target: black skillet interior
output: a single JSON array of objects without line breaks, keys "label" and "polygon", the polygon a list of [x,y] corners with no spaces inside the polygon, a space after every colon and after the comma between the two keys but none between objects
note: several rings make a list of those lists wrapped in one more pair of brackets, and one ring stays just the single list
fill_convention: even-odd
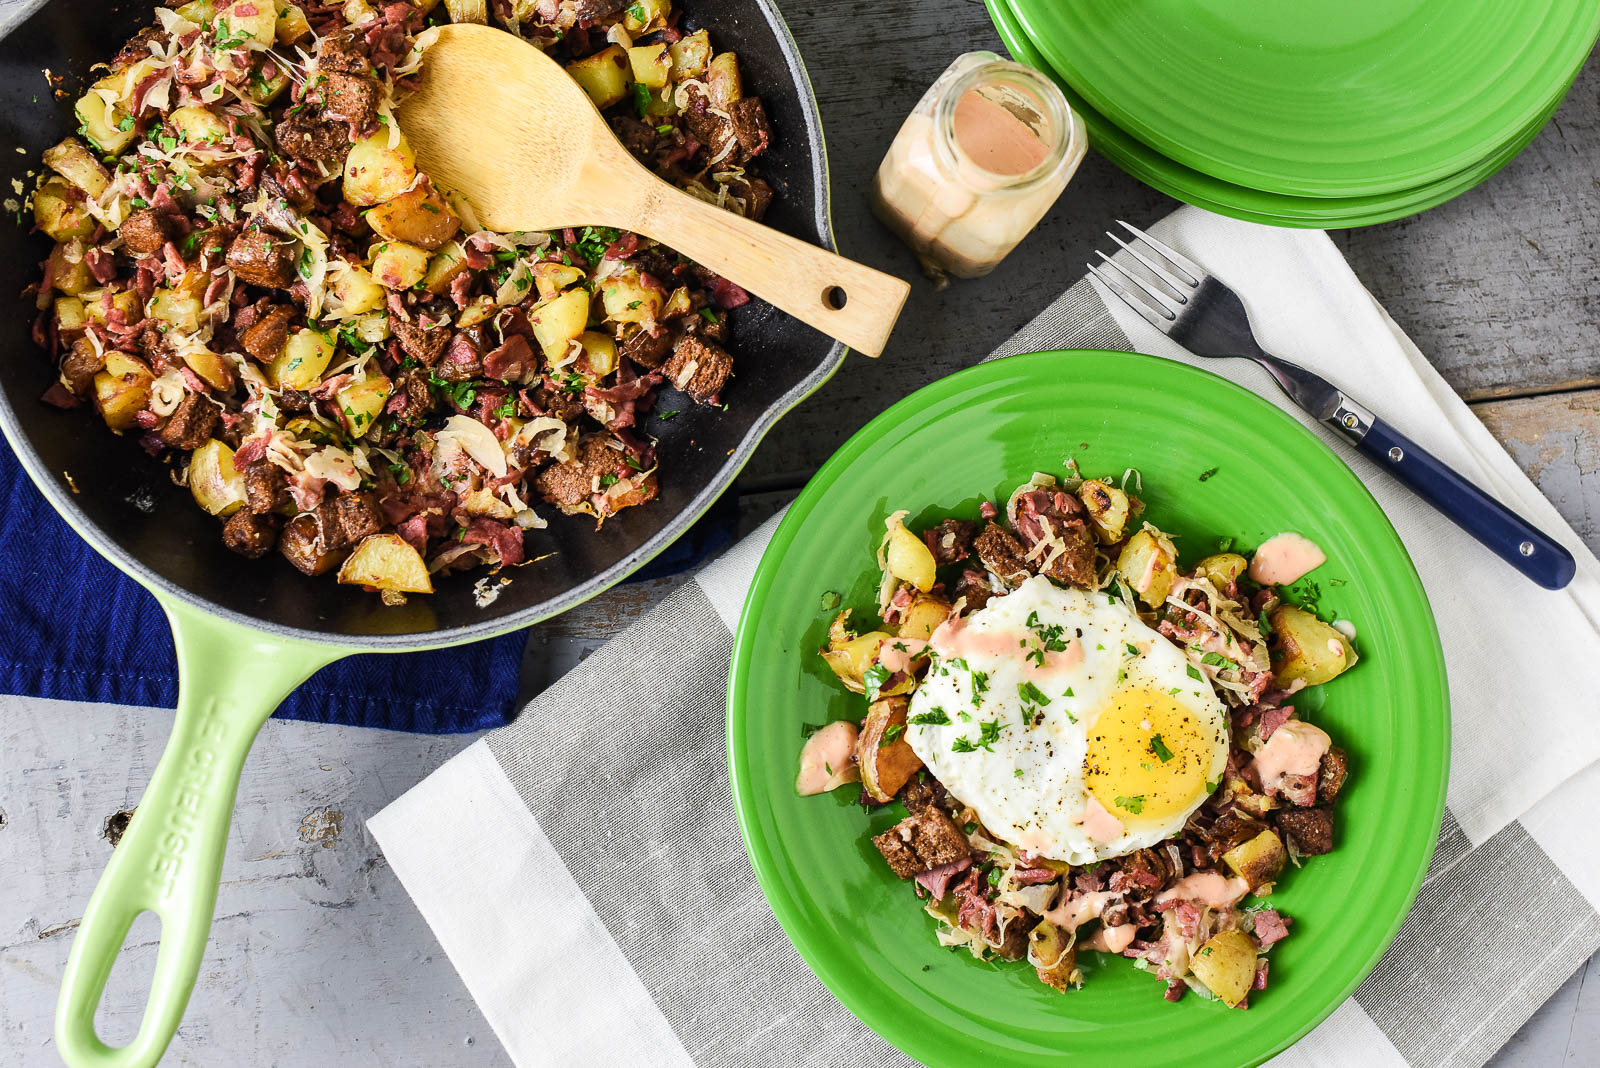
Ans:
[{"label": "black skillet interior", "polygon": [[[773,420],[826,379],[843,357],[843,349],[822,334],[757,300],[733,312],[735,378],[726,395],[727,412],[701,407],[668,387],[644,429],[659,439],[661,497],[649,506],[627,509],[595,531],[592,519],[562,517],[543,507],[550,529],[529,532],[528,555],[549,558],[506,572],[514,579],[486,609],[474,604],[474,574],[444,579],[433,597],[414,597],[406,609],[382,610],[371,593],[302,575],[276,555],[248,562],[222,547],[218,522],[195,507],[186,489],[172,484],[167,467],[146,457],[133,441],[113,436],[91,411],[61,412],[38,401],[54,371],[29,338],[35,310],[21,291],[34,280],[49,241],[27,233],[32,218],[0,226],[0,293],[13,310],[0,316],[0,414],[14,438],[35,452],[34,470],[47,472],[53,502],[122,566],[140,571],[177,596],[272,631],[297,630],[375,648],[485,636],[560,611],[616,580],[671,543],[727,486]],[[14,178],[31,190],[41,151],[77,127],[70,108],[95,63],[108,60],[130,34],[149,21],[152,4],[85,5],[71,0],[53,0],[0,42],[0,181],[10,197]],[[822,135],[806,76],[788,33],[764,0],[686,0],[685,24],[708,27],[718,48],[737,51],[746,89],[763,97],[774,131],[773,146],[761,169],[779,194],[766,222],[786,232],[829,247]],[[70,473],[79,493],[69,493],[62,473]]]}]

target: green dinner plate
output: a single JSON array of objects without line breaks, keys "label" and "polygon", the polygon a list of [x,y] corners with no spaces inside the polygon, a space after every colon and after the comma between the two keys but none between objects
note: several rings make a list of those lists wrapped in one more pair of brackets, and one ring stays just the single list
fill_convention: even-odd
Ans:
[{"label": "green dinner plate", "polygon": [[1344,228],[1378,224],[1422,212],[1471,190],[1511,162],[1547,124],[1581,68],[1581,61],[1551,97],[1545,110],[1510,142],[1457,175],[1402,193],[1340,198],[1306,197],[1268,192],[1230,183],[1168,159],[1105,119],[1061,77],[1023,29],[1007,0],[984,0],[998,32],[1013,57],[1052,76],[1089,129],[1091,145],[1132,176],[1177,199],[1223,214],[1263,224],[1307,228]]},{"label": "green dinner plate", "polygon": [[[1255,1064],[1294,1042],[1337,1006],[1377,962],[1402,923],[1429,863],[1443,808],[1450,734],[1444,659],[1426,595],[1399,538],[1365,488],[1318,438],[1268,402],[1212,374],[1145,355],[1053,351],[982,364],[920,389],[872,421],[831,457],[789,510],[759,565],[735,638],[729,694],[728,739],[733,795],[755,873],[782,927],[818,976],[858,1018],[908,1054],[931,1066],[1089,1064],[1134,1058],[1141,1064]],[[1037,469],[1060,474],[1071,456],[1089,473],[1141,472],[1147,518],[1176,535],[1183,560],[1194,561],[1225,535],[1249,546],[1285,529],[1301,532],[1323,546],[1329,561],[1315,573],[1323,615],[1354,621],[1362,662],[1301,707],[1351,753],[1351,781],[1337,804],[1337,851],[1285,876],[1270,901],[1294,918],[1293,936],[1272,950],[1271,986],[1242,1013],[1193,996],[1168,1004],[1161,983],[1124,960],[1085,958],[1086,986],[1063,996],[1042,987],[1026,964],[985,963],[939,947],[910,885],[894,877],[868,839],[903,816],[898,804],[866,813],[852,788],[804,799],[793,788],[805,727],[864,715],[864,700],[838,686],[819,656],[836,596],[862,616],[873,609],[878,578],[873,556],[889,512],[907,507],[913,529],[950,513],[976,518],[981,499],[1000,499]]]},{"label": "green dinner plate", "polygon": [[1405,191],[1459,173],[1508,143],[1549,106],[1551,95],[1588,55],[1600,30],[1600,5],[1593,0],[1203,0],[1113,0],[1097,3],[1013,0],[1019,23],[1056,69],[1104,117],[1168,158],[1228,182],[1278,193],[1338,197]]}]

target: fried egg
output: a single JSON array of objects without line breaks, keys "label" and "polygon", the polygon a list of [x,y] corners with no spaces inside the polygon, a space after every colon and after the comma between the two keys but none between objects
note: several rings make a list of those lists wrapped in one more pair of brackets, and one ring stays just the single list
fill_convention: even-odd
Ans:
[{"label": "fried egg", "polygon": [[1033,577],[974,613],[942,624],[930,637],[931,667],[911,699],[906,739],[918,755],[955,798],[974,809],[987,830],[1033,854],[1077,865],[1121,855],[1175,835],[1222,778],[1228,754],[1227,710],[1202,672],[1190,665],[1183,650],[1151,628],[1119,599],[1109,593],[1060,588],[1044,577]]}]

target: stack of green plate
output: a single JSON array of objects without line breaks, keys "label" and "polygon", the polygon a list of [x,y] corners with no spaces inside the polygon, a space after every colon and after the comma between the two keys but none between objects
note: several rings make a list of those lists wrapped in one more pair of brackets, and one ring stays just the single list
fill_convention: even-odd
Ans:
[{"label": "stack of green plate", "polygon": [[1088,127],[1095,147],[1134,177],[1186,202],[1228,215],[1275,225],[1326,228],[1368,225],[1418,213],[1474,188],[1512,160],[1548,122],[1600,35],[1600,0],[1102,0],[984,0],[1000,34],[1015,58],[1053,75]]}]

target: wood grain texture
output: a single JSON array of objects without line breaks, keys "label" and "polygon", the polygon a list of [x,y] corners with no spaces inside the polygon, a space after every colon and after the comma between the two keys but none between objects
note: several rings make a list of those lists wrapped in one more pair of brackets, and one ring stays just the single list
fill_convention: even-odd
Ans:
[{"label": "wood grain texture", "polygon": [[427,44],[420,87],[403,105],[399,119],[423,169],[444,188],[464,195],[485,228],[504,231],[551,230],[588,224],[622,228],[655,239],[713,270],[820,331],[871,357],[880,355],[910,290],[906,282],[702,201],[653,174],[621,146],[585,91],[555,62],[534,46],[495,28],[464,23],[431,29],[418,42]]},{"label": "wood grain texture", "polygon": [[[211,948],[169,1064],[286,1068],[504,1065],[509,1063],[426,926],[364,831],[363,821],[470,741],[270,722],[245,773]],[[1480,399],[1599,383],[1600,185],[1593,176],[1600,122],[1600,73],[1592,62],[1554,122],[1513,165],[1483,187],[1422,217],[1336,237],[1358,273],[1456,388]],[[56,1065],[49,1037],[55,996],[70,932],[106,858],[105,820],[136,801],[170,725],[170,713],[0,697],[0,1063]],[[850,359],[831,384],[777,426],[745,476],[747,528],[772,513],[846,436],[906,392],[981,358],[1079,275],[1102,230],[1119,216],[1143,227],[1174,205],[1091,155],[1047,220],[993,275],[938,292],[920,279],[883,360]],[[864,199],[873,171],[902,117],[938,71],[963,50],[1001,47],[975,0],[885,0],[868,7],[813,2],[784,5],[818,93],[830,149],[835,220],[843,252],[911,278],[915,261],[871,216]],[[1489,401],[1474,408],[1593,549],[1600,546],[1600,391]],[[623,587],[532,631],[525,680],[530,694],[559,676],[674,586],[671,579]],[[1585,971],[1566,985],[1496,1058],[1496,1067],[1600,1065],[1600,997]],[[123,997],[110,1012],[112,1034],[129,1034],[137,1009]],[[0,23],[23,5],[0,0]],[[149,967],[148,946],[130,958]]]}]

